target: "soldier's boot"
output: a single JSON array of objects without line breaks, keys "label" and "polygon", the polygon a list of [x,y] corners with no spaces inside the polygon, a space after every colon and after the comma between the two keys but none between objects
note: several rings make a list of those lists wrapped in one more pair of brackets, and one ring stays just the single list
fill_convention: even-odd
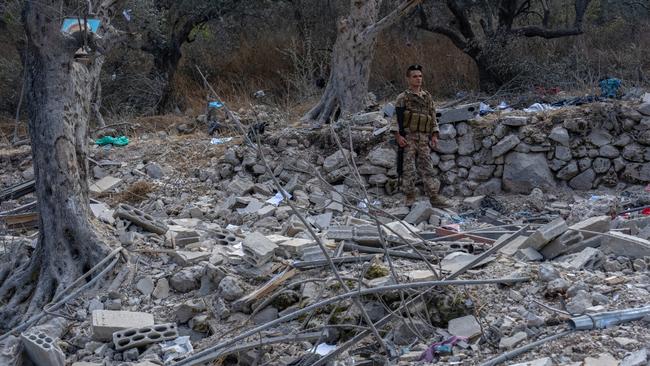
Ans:
[{"label": "soldier's boot", "polygon": [[405,205],[409,207],[415,202],[416,197],[415,193],[407,193],[405,200]]},{"label": "soldier's boot", "polygon": [[433,207],[444,208],[452,207],[454,203],[450,200],[442,196],[436,194],[436,195],[431,196],[429,200],[431,204]]}]

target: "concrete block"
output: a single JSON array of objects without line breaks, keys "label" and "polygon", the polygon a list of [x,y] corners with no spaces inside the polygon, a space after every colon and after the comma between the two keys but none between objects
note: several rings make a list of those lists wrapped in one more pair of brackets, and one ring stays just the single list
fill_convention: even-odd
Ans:
[{"label": "concrete block", "polygon": [[417,225],[422,222],[427,220],[434,212],[431,205],[429,201],[420,201],[416,202],[409,213],[404,219],[408,224]]},{"label": "concrete block", "polygon": [[561,264],[563,267],[574,270],[591,269],[600,267],[605,257],[603,253],[597,249],[589,247],[578,253],[573,254],[566,256]]},{"label": "concrete block", "polygon": [[567,231],[546,245],[541,249],[541,254],[547,259],[552,259],[556,257],[569,251],[573,246],[577,246],[584,238],[582,233],[574,231]]},{"label": "concrete block", "polygon": [[274,215],[277,209],[276,207],[271,205],[267,205],[258,210],[257,213],[258,217],[261,218],[269,217]]},{"label": "concrete block", "polygon": [[600,245],[600,237],[596,240],[590,240],[598,235],[591,233],[582,233],[575,230],[584,230],[603,233],[610,229],[611,220],[609,216],[595,216],[587,219],[570,226],[568,231],[558,237],[542,248],[541,252],[546,259],[551,259],[566,253],[576,253],[587,247],[596,247]]},{"label": "concrete block", "polygon": [[126,329],[146,327],[154,325],[154,318],[152,314],[141,312],[118,311],[102,310],[96,310],[92,312],[92,339],[99,341],[110,341],[114,332]]},{"label": "concrete block", "polygon": [[223,230],[213,231],[213,235],[217,243],[218,244],[226,246],[235,244],[239,240],[236,236],[231,233]]},{"label": "concrete block", "polygon": [[120,203],[114,214],[114,217],[118,217],[130,221],[134,224],[141,227],[150,232],[163,235],[168,231],[168,226],[158,220],[138,209],[126,204]]},{"label": "concrete block", "polygon": [[519,127],[528,124],[529,120],[529,117],[525,116],[507,116],[500,122],[503,124],[509,126]]},{"label": "concrete block", "polygon": [[[570,225],[570,229],[583,230],[593,231],[595,232],[604,233],[610,230],[611,220],[610,216],[597,216],[586,219],[571,226]],[[586,233],[582,233],[584,239],[588,239],[597,235],[597,234]]]},{"label": "concrete block", "polygon": [[436,117],[439,124],[444,124],[449,123],[469,120],[473,119],[475,115],[479,113],[479,103],[472,103],[470,104],[460,105],[456,107],[450,108],[445,108],[437,110]]},{"label": "concrete block", "polygon": [[[498,251],[501,253],[512,256],[516,253],[518,249],[522,247],[524,243],[529,239],[525,236],[519,236]],[[510,236],[510,234],[506,234],[499,238],[494,244],[495,246],[499,244]]]},{"label": "concrete block", "polygon": [[539,252],[532,248],[524,248],[516,251],[514,256],[518,259],[524,261],[530,262],[537,261],[541,261],[545,258]]},{"label": "concrete block", "polygon": [[350,226],[333,226],[335,227],[330,227],[327,233],[327,238],[334,240],[353,240],[353,228]]},{"label": "concrete block", "polygon": [[278,246],[271,241],[262,234],[258,232],[254,232],[245,237],[242,245],[245,256],[244,259],[251,264],[255,266],[260,266],[270,261],[273,257],[274,253]]},{"label": "concrete block", "polygon": [[522,247],[530,247],[536,250],[540,250],[548,243],[568,230],[566,223],[562,218],[559,218],[541,227],[528,238],[524,243]]},{"label": "concrete block", "polygon": [[292,238],[288,238],[290,239],[277,243],[278,249],[279,254],[282,254],[290,256],[302,256],[305,248],[315,245],[313,239]]},{"label": "concrete block", "polygon": [[89,190],[94,193],[102,193],[107,191],[115,187],[121,183],[122,179],[110,176],[107,176],[95,182],[94,182],[89,185]]},{"label": "concrete block", "polygon": [[376,246],[381,243],[380,242],[379,232],[376,226],[372,225],[363,225],[354,227],[353,234],[353,240],[358,243],[363,245]]},{"label": "concrete block", "polygon": [[642,258],[650,255],[650,241],[633,236],[614,231],[608,233],[615,237],[609,236],[602,241],[601,249],[604,253],[624,256],[630,258]]},{"label": "concrete block", "polygon": [[107,205],[103,203],[91,203],[90,206],[92,212],[95,217],[102,221],[112,225],[115,221],[113,215],[114,211]]},{"label": "concrete block", "polygon": [[481,334],[481,328],[475,317],[471,315],[453,319],[448,322],[448,332],[453,335],[458,336],[466,337],[470,339]]},{"label": "concrete block", "polygon": [[301,259],[304,261],[308,261],[325,260],[325,256],[320,248],[317,244],[313,244],[313,245],[303,248],[303,253]]},{"label": "concrete block", "polygon": [[171,253],[173,260],[178,264],[183,267],[187,267],[198,263],[202,261],[208,261],[211,255],[211,252],[189,251],[176,251],[173,253]]},{"label": "concrete block", "polygon": [[485,197],[486,196],[480,195],[482,196],[478,196],[468,197],[463,200],[463,204],[474,209],[478,209],[481,207],[481,203]]},{"label": "concrete block", "polygon": [[30,359],[36,366],[65,366],[65,356],[62,351],[55,342],[55,339],[40,331],[28,331],[21,334],[21,340]]},{"label": "concrete block", "polygon": [[175,247],[183,247],[189,244],[197,242],[200,240],[200,235],[196,230],[188,228],[183,226],[177,225],[169,225],[168,230],[165,235],[166,239]]},{"label": "concrete block", "polygon": [[508,337],[502,337],[499,343],[499,349],[509,349],[513,348],[523,341],[527,339],[527,337],[528,337],[526,332],[518,332],[513,335],[514,336]]},{"label": "concrete block", "polygon": [[120,351],[136,347],[144,346],[150,344],[177,338],[179,334],[175,323],[167,323],[148,327],[136,328],[124,330],[113,333],[113,341],[116,351]]}]

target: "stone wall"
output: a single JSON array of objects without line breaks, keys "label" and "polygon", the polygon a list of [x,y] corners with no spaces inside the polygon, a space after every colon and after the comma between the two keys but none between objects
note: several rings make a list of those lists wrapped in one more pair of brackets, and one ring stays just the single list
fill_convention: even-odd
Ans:
[{"label": "stone wall", "polygon": [[[567,107],[559,110],[534,114],[504,114],[497,116],[488,116],[480,120],[441,124],[440,138],[437,147],[431,156],[442,184],[442,193],[447,196],[466,196],[484,194],[495,194],[503,191],[527,194],[536,186],[547,192],[556,189],[569,188],[577,190],[587,190],[601,186],[621,188],[623,184],[644,184],[650,181],[650,103],[633,105],[619,102],[608,102],[576,107]],[[369,152],[365,158],[360,158],[360,171],[364,176],[369,186],[383,186],[395,176],[395,149],[384,145]],[[333,171],[336,165],[331,162],[323,167],[329,172]]]}]

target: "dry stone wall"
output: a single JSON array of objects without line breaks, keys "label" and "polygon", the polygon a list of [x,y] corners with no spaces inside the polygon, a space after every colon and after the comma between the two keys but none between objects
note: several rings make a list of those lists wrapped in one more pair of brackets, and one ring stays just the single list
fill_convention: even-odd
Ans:
[{"label": "dry stone wall", "polygon": [[[615,187],[624,184],[645,184],[650,182],[650,103],[631,105],[620,103],[596,103],[578,107],[569,107],[554,111],[523,115],[503,115],[477,121],[466,121],[440,125],[440,138],[437,146],[431,157],[442,185],[442,194],[449,196],[466,196],[499,193],[503,191],[527,194],[536,187],[548,192],[557,189],[570,188],[576,190],[588,190],[602,186]],[[395,150],[384,145],[371,150],[365,158],[360,158],[360,171],[369,186],[382,187],[395,177]],[[329,160],[328,171],[336,164]]]}]

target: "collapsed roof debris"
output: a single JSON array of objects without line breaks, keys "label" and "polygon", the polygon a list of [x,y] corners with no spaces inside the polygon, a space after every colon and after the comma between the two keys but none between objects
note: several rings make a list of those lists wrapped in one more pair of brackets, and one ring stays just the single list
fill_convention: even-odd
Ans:
[{"label": "collapsed roof debris", "polygon": [[[650,115],[646,104],[602,102],[523,114],[496,112],[471,121],[451,121],[441,125],[440,144],[432,154],[446,195],[458,197],[455,209],[433,208],[425,197],[410,207],[404,206],[402,193],[388,194],[396,177],[395,158],[383,112],[371,112],[342,120],[317,131],[286,127],[281,112],[265,105],[230,113],[226,129],[211,132],[234,139],[216,145],[194,122],[183,122],[195,133],[188,135],[158,131],[133,137],[127,147],[91,148],[93,210],[98,228],[115,242],[114,258],[124,257],[128,263],[110,268],[115,272],[107,291],[85,290],[52,313],[44,313],[45,323],[1,336],[0,364],[10,364],[15,346],[23,342],[29,358],[38,365],[104,365],[196,365],[212,361],[222,364],[350,364],[405,364],[436,362],[471,365],[494,365],[508,361],[529,365],[601,364],[646,365],[650,341],[648,299],[650,252],[650,195],[643,186],[650,181]],[[34,228],[22,225],[15,215],[36,214],[29,155],[19,150],[0,155],[2,167],[0,209],[5,228],[0,251],[3,261],[32,254]],[[467,105],[457,115],[466,116]]]}]

